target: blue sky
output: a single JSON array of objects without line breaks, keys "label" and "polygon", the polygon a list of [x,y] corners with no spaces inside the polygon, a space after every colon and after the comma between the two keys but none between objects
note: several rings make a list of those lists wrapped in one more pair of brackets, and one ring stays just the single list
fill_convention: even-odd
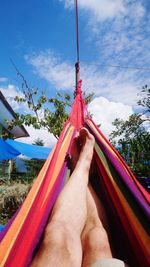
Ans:
[{"label": "blue sky", "polygon": [[[142,86],[150,83],[149,79],[150,71],[115,68],[108,67],[109,65],[134,66],[145,68],[150,68],[150,2],[145,0],[78,0],[79,4],[80,53],[81,57],[81,75],[83,82],[83,90],[91,91],[95,91],[95,98],[89,107],[94,115],[95,122],[102,124],[102,129],[107,136],[112,129],[111,123],[116,116],[125,119],[136,109],[137,94]],[[20,83],[13,68],[8,57],[12,58],[17,66],[32,86],[37,86],[42,89],[45,89],[48,96],[53,96],[57,90],[62,90],[73,92],[75,82],[74,73],[74,64],[76,60],[75,37],[74,6],[74,0],[24,0],[4,1],[0,0],[0,85],[0,89],[12,105],[16,111],[20,109],[18,105],[14,103],[13,98],[16,94],[21,94]]]}]

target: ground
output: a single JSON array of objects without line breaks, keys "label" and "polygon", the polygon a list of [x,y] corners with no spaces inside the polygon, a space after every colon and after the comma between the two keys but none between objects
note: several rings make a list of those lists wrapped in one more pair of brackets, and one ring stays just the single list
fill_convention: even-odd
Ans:
[{"label": "ground", "polygon": [[21,204],[29,191],[31,187],[31,184],[28,184],[16,182],[7,183],[9,182],[2,182],[0,186],[0,224],[6,224],[7,222],[12,216],[17,209]]}]

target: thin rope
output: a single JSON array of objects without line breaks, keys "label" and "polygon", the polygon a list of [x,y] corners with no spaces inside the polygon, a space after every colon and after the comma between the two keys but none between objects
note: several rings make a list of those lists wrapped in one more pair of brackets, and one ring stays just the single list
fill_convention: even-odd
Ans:
[{"label": "thin rope", "polygon": [[101,64],[93,63],[88,63],[88,65],[90,65],[99,67],[103,67],[118,68],[126,69],[137,70],[150,71],[150,67],[145,67],[131,66],[132,67],[128,66],[114,65]]},{"label": "thin rope", "polygon": [[81,61],[80,60],[79,45],[79,33],[78,18],[78,0],[74,0],[75,8],[76,22],[75,21],[76,27],[76,42],[77,56],[77,62]]}]

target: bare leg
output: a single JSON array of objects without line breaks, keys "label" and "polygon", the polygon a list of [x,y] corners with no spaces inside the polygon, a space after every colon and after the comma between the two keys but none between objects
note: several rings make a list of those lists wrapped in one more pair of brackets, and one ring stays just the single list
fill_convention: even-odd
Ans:
[{"label": "bare leg", "polygon": [[108,222],[105,210],[103,205],[101,201],[100,203],[100,201],[90,183],[88,186],[88,195],[91,195],[91,198],[89,198],[89,201],[92,197],[93,199],[94,201],[96,206],[98,215],[101,222],[107,233],[109,233],[109,229]]},{"label": "bare leg", "polygon": [[93,154],[94,138],[87,130],[83,129],[80,132],[80,140],[82,143],[82,148],[79,159],[77,163],[76,167],[71,176],[68,182],[62,191],[60,195],[57,200],[53,210],[52,216],[46,228],[44,239],[41,247],[38,254],[33,262],[32,267],[60,267],[80,267],[82,262],[82,249],[80,236],[85,224],[87,213],[86,199],[87,191],[88,179],[90,166]]},{"label": "bare leg", "polygon": [[[91,192],[88,188],[87,193],[87,211],[88,209],[87,221],[84,229],[82,235],[83,255],[83,267],[89,267],[98,260],[109,258],[112,258],[112,255],[108,239],[107,233],[105,229],[107,228],[107,224],[106,219],[105,213],[101,204],[97,204],[99,205],[98,211],[94,201],[95,195],[93,199]],[[104,229],[104,226],[102,225],[106,225]]]}]

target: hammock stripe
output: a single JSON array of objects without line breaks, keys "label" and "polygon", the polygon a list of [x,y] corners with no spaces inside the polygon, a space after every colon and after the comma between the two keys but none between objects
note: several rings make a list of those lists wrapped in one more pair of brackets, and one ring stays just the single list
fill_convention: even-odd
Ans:
[{"label": "hammock stripe", "polygon": [[121,159],[120,161],[120,155],[118,158],[118,153],[113,149],[103,137],[102,133],[90,119],[85,122],[89,129],[95,137],[96,141],[95,149],[96,155],[96,159],[97,165],[101,174],[101,179],[103,179],[103,186],[105,186],[106,190],[109,195],[109,201],[115,210],[116,210],[115,219],[120,221],[121,226],[124,230],[124,234],[128,237],[129,244],[136,255],[139,266],[148,266],[150,258],[150,240],[149,236],[150,232],[150,221],[149,196],[145,190],[141,190],[141,186],[138,188],[134,175],[130,176],[131,172],[129,172],[126,163]]},{"label": "hammock stripe", "polygon": [[31,260],[34,248],[37,246],[53,205],[56,199],[64,184],[67,174],[67,169],[65,159],[66,155],[68,154],[71,141],[74,135],[74,127],[68,124],[67,123],[65,127],[58,142],[56,148],[52,152],[49,157],[38,176],[32,188],[22,206],[20,210],[9,228],[9,231],[5,235],[0,244],[0,266],[27,266]]},{"label": "hammock stripe", "polygon": [[88,114],[85,103],[82,98],[81,89],[81,84],[79,84],[78,93],[75,99],[70,116],[65,124],[59,139],[56,145],[44,165],[24,202],[3,231],[0,236],[0,266],[9,267],[25,267],[29,266],[35,253],[42,236],[53,206],[58,196],[70,174],[68,167],[67,159],[70,154],[71,144],[76,133],[83,125],[88,128],[90,132],[94,135],[96,142],[94,152],[94,157],[96,165],[97,175],[92,181],[96,186],[95,190],[100,200],[104,200],[105,206],[110,222],[113,244],[117,248],[116,255],[123,260],[127,261],[130,266],[142,267],[146,267],[150,266],[150,240],[149,236],[150,232],[150,208],[149,210],[150,197],[144,188],[138,182],[129,168],[119,154],[113,147],[92,120]]}]

